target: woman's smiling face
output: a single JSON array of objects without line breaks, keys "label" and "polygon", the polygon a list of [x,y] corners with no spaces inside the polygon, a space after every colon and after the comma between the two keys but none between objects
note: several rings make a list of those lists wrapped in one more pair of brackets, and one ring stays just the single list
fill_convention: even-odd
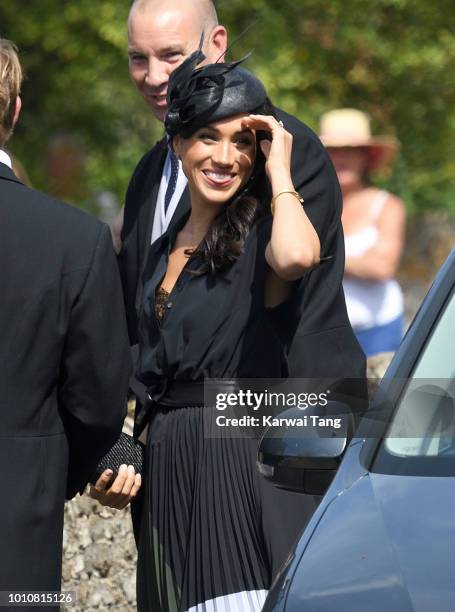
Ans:
[{"label": "woman's smiling face", "polygon": [[188,179],[191,193],[201,201],[217,204],[223,204],[232,198],[250,178],[256,157],[256,142],[255,133],[249,129],[245,129],[242,122],[248,115],[243,114],[227,119],[218,121],[198,130],[188,138],[184,138],[178,135],[174,137],[173,144],[175,152],[181,158],[183,170]]}]

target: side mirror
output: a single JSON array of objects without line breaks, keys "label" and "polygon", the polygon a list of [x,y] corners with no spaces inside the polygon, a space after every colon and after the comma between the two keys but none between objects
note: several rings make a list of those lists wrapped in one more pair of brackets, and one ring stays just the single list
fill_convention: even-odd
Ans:
[{"label": "side mirror", "polygon": [[345,404],[333,401],[303,411],[298,408],[291,408],[278,415],[271,426],[264,433],[259,445],[257,464],[259,472],[270,481],[279,487],[313,495],[323,495],[332,481],[354,429],[354,420],[349,407]]}]

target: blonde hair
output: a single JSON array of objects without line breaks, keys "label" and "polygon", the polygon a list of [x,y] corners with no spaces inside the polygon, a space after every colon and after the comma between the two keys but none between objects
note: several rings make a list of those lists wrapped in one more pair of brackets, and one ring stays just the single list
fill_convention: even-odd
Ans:
[{"label": "blonde hair", "polygon": [[17,47],[10,41],[0,37],[0,146],[4,145],[11,135],[13,128],[13,123],[15,111],[15,102],[19,94],[23,77],[23,73],[18,56]]}]

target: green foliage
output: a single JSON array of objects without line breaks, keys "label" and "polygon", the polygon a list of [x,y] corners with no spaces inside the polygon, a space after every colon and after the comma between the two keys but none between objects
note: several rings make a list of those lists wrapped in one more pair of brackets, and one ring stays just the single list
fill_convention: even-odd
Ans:
[{"label": "green foliage", "polygon": [[85,153],[86,167],[81,179],[84,184],[79,193],[60,194],[86,208],[94,210],[91,194],[106,190],[114,192],[122,200],[130,176],[141,154],[151,146],[162,129],[151,120],[144,103],[140,100],[129,79],[126,48],[126,21],[130,5],[109,0],[79,0],[75,2],[60,0],[31,0],[18,12],[16,1],[4,0],[0,6],[0,33],[18,45],[27,76],[22,90],[23,110],[16,132],[9,146],[24,164],[34,185],[47,191],[56,191],[49,179],[47,147],[55,137],[77,142]]},{"label": "green foliage", "polygon": [[[448,0],[440,0],[435,8],[425,0],[348,0],[279,0],[220,0],[217,4],[220,19],[228,28],[232,40],[249,25],[254,24],[235,45],[231,55],[238,57],[254,47],[255,51],[248,64],[264,81],[274,102],[299,117],[317,131],[319,114],[334,107],[349,106],[368,111],[372,118],[374,133],[394,133],[403,145],[393,176],[382,182],[404,198],[411,212],[432,208],[446,208],[455,213],[453,148],[454,102],[453,74],[455,51],[455,39],[449,28],[455,13],[455,5]],[[122,200],[132,169],[163,130],[151,116],[129,80],[126,51],[126,21],[130,3],[111,0],[20,0],[20,11],[16,0],[2,0],[0,8],[0,33],[18,44],[28,77],[23,88],[24,112],[10,147],[25,165],[37,187],[50,191],[46,154],[49,141],[59,134],[76,136],[86,154],[84,189],[67,197],[92,210],[91,193],[107,190],[112,191]]]}]

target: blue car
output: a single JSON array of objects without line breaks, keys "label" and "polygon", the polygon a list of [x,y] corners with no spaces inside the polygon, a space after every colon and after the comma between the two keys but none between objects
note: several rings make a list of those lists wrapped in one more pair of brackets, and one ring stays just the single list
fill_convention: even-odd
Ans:
[{"label": "blue car", "polygon": [[[271,430],[262,438],[258,456],[258,467],[262,474],[277,485],[308,493],[320,493],[324,496],[269,593],[263,611],[268,612],[449,612],[455,610],[455,402],[455,249],[441,269],[392,361],[376,393],[353,438],[345,436],[296,439],[294,435],[281,435],[279,443]],[[338,468],[326,491],[315,491],[315,479],[323,485]],[[328,409],[338,413],[344,410],[337,405]],[[311,474],[330,476],[316,479]]]}]

